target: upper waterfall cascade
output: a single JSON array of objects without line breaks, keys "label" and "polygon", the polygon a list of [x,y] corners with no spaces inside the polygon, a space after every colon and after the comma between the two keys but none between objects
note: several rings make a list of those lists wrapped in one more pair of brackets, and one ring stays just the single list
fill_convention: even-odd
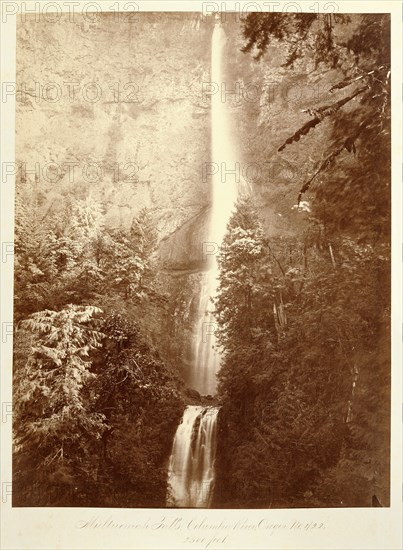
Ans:
[{"label": "upper waterfall cascade", "polygon": [[[217,375],[220,365],[220,355],[216,348],[216,340],[215,333],[216,321],[212,311],[214,307],[211,300],[216,294],[218,283],[218,268],[216,256],[223,241],[227,225],[236,203],[240,188],[239,174],[233,174],[236,163],[236,158],[229,106],[228,102],[224,101],[221,92],[211,94],[211,160],[214,172],[211,181],[211,205],[208,235],[208,246],[203,247],[206,252],[204,259],[209,267],[202,275],[201,288],[194,342],[194,353],[190,376],[190,385],[200,393],[215,395],[217,383]],[[224,29],[218,20],[214,28],[212,38],[211,67],[211,76],[212,88],[221,90],[225,83],[225,77],[223,69],[227,39]]]}]

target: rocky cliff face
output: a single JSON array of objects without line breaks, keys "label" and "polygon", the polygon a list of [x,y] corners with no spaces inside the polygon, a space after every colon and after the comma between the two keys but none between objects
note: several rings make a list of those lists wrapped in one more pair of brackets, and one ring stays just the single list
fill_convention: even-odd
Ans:
[{"label": "rocky cliff face", "polygon": [[[196,13],[150,13],[137,13],[131,18],[104,13],[92,19],[81,15],[57,17],[53,23],[27,15],[19,23],[17,30],[17,87],[20,91],[17,104],[17,160],[27,168],[26,179],[35,179],[44,209],[58,209],[66,195],[85,196],[89,194],[103,203],[109,225],[130,225],[134,215],[143,207],[151,209],[160,234],[160,251],[165,269],[192,270],[201,268],[201,242],[205,241],[210,197],[210,182],[203,172],[203,163],[210,161],[210,102],[205,90],[210,78],[210,53],[213,22]],[[312,81],[309,76],[312,67],[299,67],[295,70],[281,68],[285,53],[273,44],[261,62],[240,51],[243,42],[240,22],[227,16],[224,26],[228,37],[226,83],[214,83],[223,100],[230,102],[233,114],[233,131],[237,136],[240,175],[247,179],[266,214],[266,223],[270,234],[287,233],[296,220],[291,210],[304,174],[314,163],[320,133],[302,138],[312,145],[312,158],[298,156],[298,148],[292,147],[279,156],[276,148],[297,128],[308,119],[302,110],[324,100],[331,81]]]},{"label": "rocky cliff face", "polygon": [[[18,27],[17,77],[19,90],[17,120],[17,161],[25,164],[28,180],[36,177],[37,190],[44,196],[43,209],[58,208],[67,194],[82,196],[90,194],[104,205],[108,224],[129,226],[133,217],[143,206],[151,209],[160,233],[162,255],[170,265],[187,263],[194,239],[191,234],[196,223],[197,229],[204,223],[209,197],[208,184],[202,181],[201,166],[209,154],[209,105],[202,98],[202,83],[209,79],[211,29],[197,14],[187,13],[143,13],[130,20],[116,20],[115,14],[104,14],[91,23],[78,14],[72,21],[66,16],[53,23],[38,21],[28,16]],[[172,235],[174,244],[167,246],[166,241]],[[182,227],[183,237],[178,237],[177,229]]]}]

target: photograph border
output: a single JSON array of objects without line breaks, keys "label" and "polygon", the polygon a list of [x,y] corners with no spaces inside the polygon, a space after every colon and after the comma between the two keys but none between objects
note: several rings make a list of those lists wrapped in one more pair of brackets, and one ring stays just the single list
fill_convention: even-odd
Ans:
[{"label": "photograph border", "polygon": [[[117,2],[90,2],[75,0],[76,11],[98,3],[104,13],[128,4],[139,6],[139,11],[166,11],[205,12],[207,3],[213,9],[256,11],[258,5],[265,11],[294,11],[296,6],[309,13],[316,4],[322,13],[330,3],[339,6],[341,13],[391,13],[392,89],[392,319],[391,472],[391,506],[387,508],[370,508],[237,510],[76,508],[13,508],[11,504],[12,484],[11,449],[12,427],[12,362],[14,199],[15,178],[3,178],[5,163],[15,162],[15,97],[4,95],[4,83],[15,82],[16,21],[22,4],[33,10],[39,4],[54,4],[67,11],[67,1],[37,2],[3,2],[1,6],[1,60],[2,64],[1,143],[2,178],[1,187],[1,379],[1,548],[7,550],[57,548],[104,549],[215,548],[244,549],[248,548],[343,549],[401,549],[402,495],[402,319],[402,58],[402,2],[355,2],[340,0],[336,2],[200,2],[196,0]],[[222,527],[229,522],[238,524],[238,528],[230,530]],[[197,542],[199,536],[210,540],[209,544]],[[17,7],[16,13],[11,15],[12,5]]]}]

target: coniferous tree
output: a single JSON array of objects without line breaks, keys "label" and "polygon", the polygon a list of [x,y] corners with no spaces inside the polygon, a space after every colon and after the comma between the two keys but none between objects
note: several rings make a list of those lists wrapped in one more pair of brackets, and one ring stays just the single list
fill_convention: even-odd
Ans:
[{"label": "coniferous tree", "polygon": [[27,337],[29,344],[16,358],[14,378],[14,446],[14,472],[16,503],[21,504],[25,493],[25,502],[34,505],[46,505],[64,498],[75,498],[70,493],[71,489],[87,477],[96,475],[96,469],[91,457],[94,445],[105,429],[104,416],[91,408],[96,397],[91,388],[91,383],[95,375],[91,371],[91,352],[100,346],[102,334],[94,324],[94,318],[101,310],[91,306],[70,305],[58,312],[47,310],[35,313],[21,323],[19,338]]}]

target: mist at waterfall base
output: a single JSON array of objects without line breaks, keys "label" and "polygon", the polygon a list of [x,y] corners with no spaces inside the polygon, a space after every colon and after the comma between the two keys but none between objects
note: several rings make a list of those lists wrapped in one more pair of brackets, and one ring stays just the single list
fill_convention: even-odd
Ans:
[{"label": "mist at waterfall base", "polygon": [[[215,395],[217,386],[217,375],[220,365],[220,353],[216,348],[215,327],[216,323],[213,311],[212,299],[216,295],[219,273],[216,254],[222,244],[228,222],[233,211],[241,186],[234,175],[218,170],[212,175],[211,206],[209,225],[209,243],[213,243],[214,253],[206,257],[207,270],[202,274],[202,281],[194,339],[193,358],[189,380],[190,387],[196,390],[202,395]],[[214,466],[217,443],[217,419],[220,407],[187,406],[175,436],[169,464],[167,505],[173,507],[209,507],[212,501],[214,486]],[[235,167],[235,153],[233,145],[228,104],[222,101],[221,93],[216,93],[211,95],[211,159],[213,166],[228,167]],[[224,30],[219,21],[215,23],[212,38],[211,67],[211,82],[221,86],[224,81],[223,67],[225,47],[227,40]]]}]

